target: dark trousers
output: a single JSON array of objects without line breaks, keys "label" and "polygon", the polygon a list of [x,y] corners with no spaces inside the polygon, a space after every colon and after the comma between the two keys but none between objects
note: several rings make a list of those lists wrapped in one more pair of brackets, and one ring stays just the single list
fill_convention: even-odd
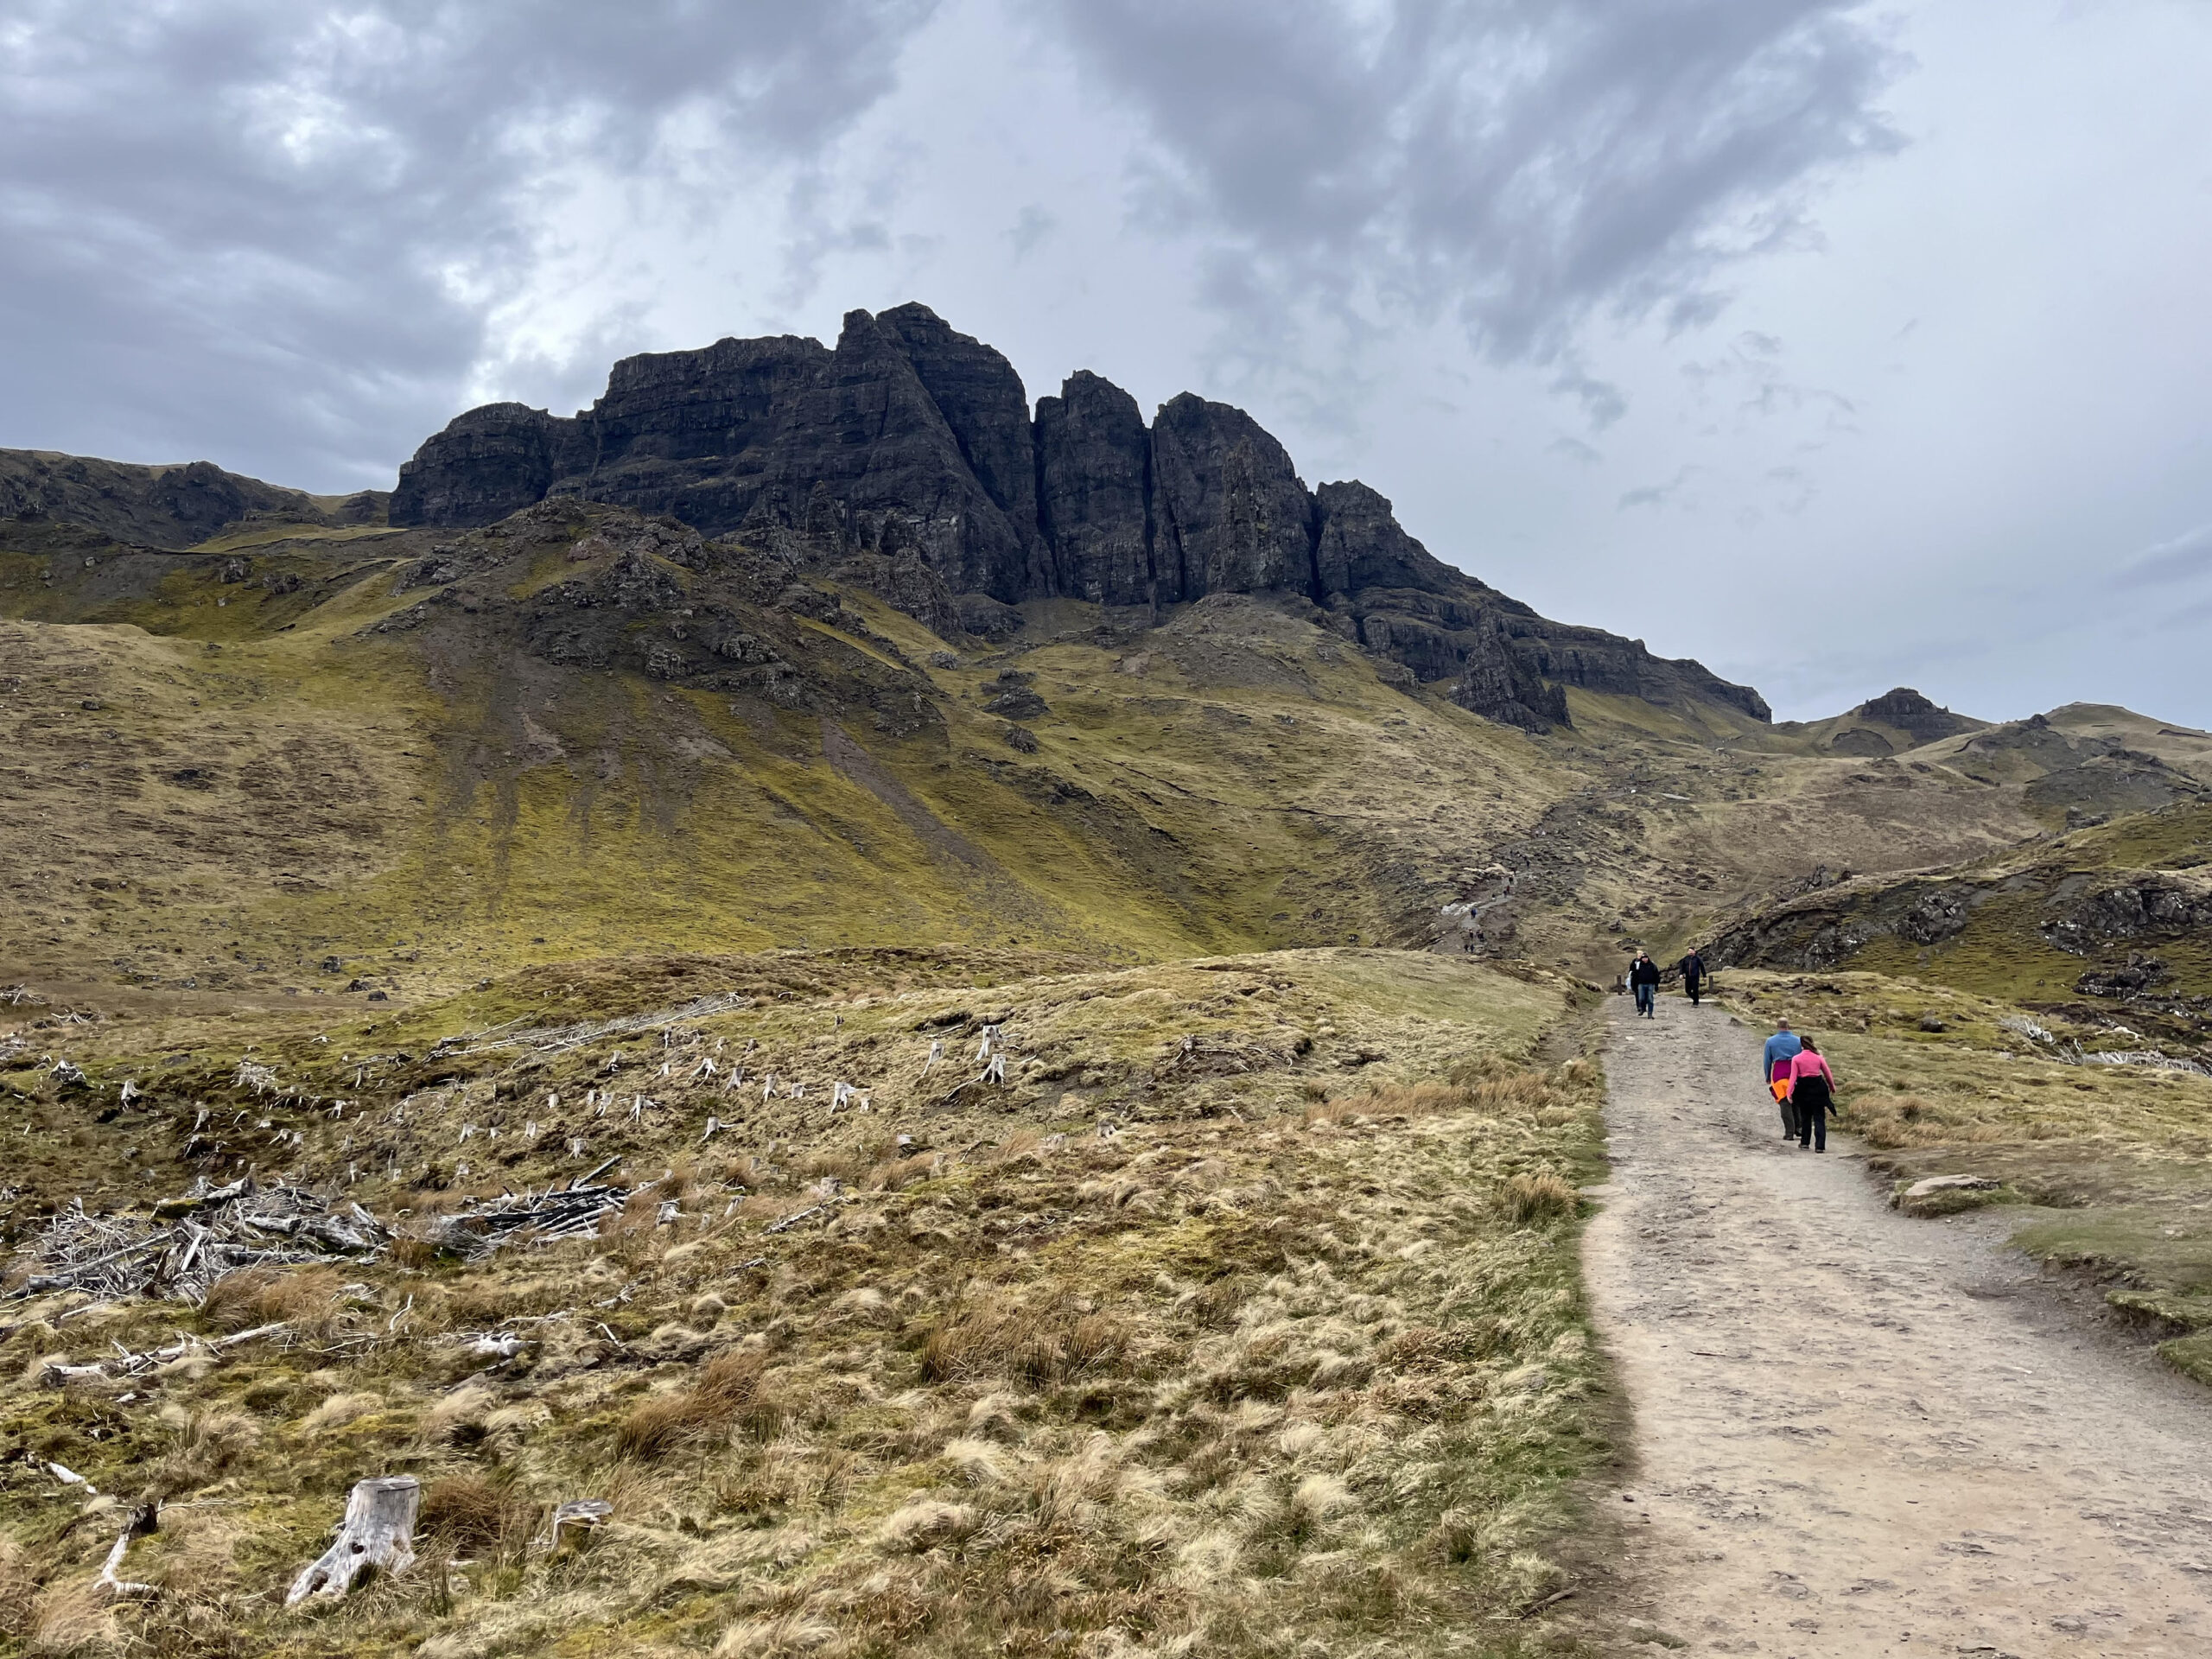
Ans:
[{"label": "dark trousers", "polygon": [[1685,988],[1689,999],[1694,1006],[1700,1004],[1701,989],[1701,980],[1693,978],[1685,981]]},{"label": "dark trousers", "polygon": [[1793,1095],[1792,1104],[1799,1118],[1798,1135],[1800,1147],[1810,1145],[1823,1152],[1825,1147],[1827,1118],[1832,1107],[1832,1096],[1822,1078],[1815,1076],[1801,1079]]},{"label": "dark trousers", "polygon": [[1784,1096],[1778,1102],[1783,1128],[1783,1138],[1787,1139],[1800,1135],[1802,1128],[1799,1112],[1794,1100]]},{"label": "dark trousers", "polygon": [[1649,983],[1638,982],[1633,988],[1637,1012],[1642,1014],[1651,1015],[1654,1008],[1655,988]]}]

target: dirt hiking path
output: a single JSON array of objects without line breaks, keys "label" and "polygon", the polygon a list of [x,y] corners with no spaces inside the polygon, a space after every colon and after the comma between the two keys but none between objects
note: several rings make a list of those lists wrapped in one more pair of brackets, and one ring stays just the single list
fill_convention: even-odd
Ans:
[{"label": "dirt hiking path", "polygon": [[1654,1020],[1615,1001],[1608,1062],[1613,1180],[1584,1249],[1599,1325],[1620,1367],[1634,1415],[1637,1454],[1621,1571],[1630,1599],[1691,1654],[1757,1654],[1796,1659],[1889,1655],[2212,1656],[2212,1396],[2113,1342],[2054,1300],[2026,1262],[1971,1226],[1910,1221],[1885,1209],[1847,1137],[1819,1157],[1782,1141],[1778,1112],[1759,1090],[1758,1033],[1715,1008],[1665,997]]}]

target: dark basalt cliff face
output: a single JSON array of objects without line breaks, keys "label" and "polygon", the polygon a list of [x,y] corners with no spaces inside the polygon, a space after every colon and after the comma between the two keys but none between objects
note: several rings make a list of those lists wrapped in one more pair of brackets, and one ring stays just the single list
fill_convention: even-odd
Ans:
[{"label": "dark basalt cliff face", "polygon": [[[193,547],[237,524],[284,523],[337,526],[381,522],[387,500],[383,493],[366,492],[339,499],[315,497],[228,472],[204,461],[174,466],[151,467],[38,451],[0,450],[0,519],[21,525],[91,531],[126,544],[173,550]],[[515,404],[505,407],[519,415],[534,414]]]},{"label": "dark basalt cliff face", "polygon": [[806,339],[726,340],[699,351],[642,355],[616,364],[603,397],[572,419],[506,403],[469,410],[428,441],[403,468],[390,512],[394,524],[480,527],[547,498],[580,498],[671,515],[712,537],[798,529],[905,569],[931,624],[957,613],[971,630],[1010,626],[1009,606],[1061,595],[1111,606],[1166,607],[1223,593],[1291,595],[1322,607],[1337,630],[1488,717],[1535,731],[1567,721],[1566,685],[1668,702],[1713,700],[1765,720],[1764,701],[1693,663],[1655,658],[1637,641],[1554,623],[1433,557],[1396,523],[1387,499],[1357,481],[1306,489],[1283,447],[1241,410],[1185,394],[1163,405],[1148,428],[1129,394],[1085,371],[1030,409],[1023,385],[1005,357],[915,303],[876,315],[849,313],[834,350]]}]

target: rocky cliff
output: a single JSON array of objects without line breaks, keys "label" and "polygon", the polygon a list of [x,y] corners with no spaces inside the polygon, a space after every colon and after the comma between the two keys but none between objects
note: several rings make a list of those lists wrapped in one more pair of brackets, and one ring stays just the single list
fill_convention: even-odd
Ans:
[{"label": "rocky cliff", "polygon": [[1243,410],[1185,393],[1162,406],[1148,427],[1130,395],[1093,373],[1079,372],[1031,410],[1023,385],[1006,358],[914,303],[880,314],[849,313],[835,348],[796,337],[721,341],[699,351],[642,355],[616,364],[603,397],[571,419],[507,403],[470,410],[426,442],[404,468],[390,510],[394,524],[480,527],[549,497],[582,498],[671,515],[712,537],[798,530],[832,539],[857,556],[919,564],[933,580],[908,582],[937,619],[950,593],[971,628],[1004,622],[1003,607],[1058,596],[1154,610],[1224,593],[1284,595],[1319,606],[1337,631],[1488,717],[1535,731],[1567,720],[1567,685],[1669,702],[1711,701],[1765,720],[1764,700],[1690,662],[1656,658],[1637,641],[1554,623],[1434,558],[1397,524],[1388,499],[1357,481],[1306,487],[1282,446]]},{"label": "rocky cliff", "polygon": [[[171,466],[143,466],[40,451],[0,449],[0,520],[18,527],[14,539],[24,541],[26,533],[72,526],[129,544],[173,550],[194,546],[237,525],[253,523],[334,526],[382,523],[387,497],[369,491],[345,498],[316,497],[225,471],[205,461]],[[518,405],[501,406],[526,416]]]}]

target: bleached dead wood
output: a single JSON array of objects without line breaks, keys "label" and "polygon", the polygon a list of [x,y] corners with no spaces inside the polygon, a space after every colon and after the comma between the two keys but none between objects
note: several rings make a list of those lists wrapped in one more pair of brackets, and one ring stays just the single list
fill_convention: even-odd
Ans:
[{"label": "bleached dead wood", "polygon": [[358,1482],[351,1491],[338,1535],[325,1554],[303,1569],[287,1592],[285,1606],[293,1607],[310,1597],[341,1599],[366,1572],[403,1570],[415,1560],[412,1541],[420,1503],[420,1484],[412,1476],[374,1478]]},{"label": "bleached dead wood", "polygon": [[47,1465],[49,1472],[66,1484],[81,1486],[92,1496],[99,1496],[98,1489],[85,1477],[54,1461],[50,1461]]},{"label": "bleached dead wood", "polygon": [[[477,1259],[506,1244],[524,1242],[544,1243],[595,1235],[603,1217],[621,1209],[630,1195],[629,1190],[594,1183],[589,1176],[576,1183],[538,1193],[508,1194],[472,1205],[442,1218],[429,1236],[435,1245]],[[594,1177],[618,1160],[609,1159],[592,1173]]]},{"label": "bleached dead wood", "polygon": [[550,1518],[546,1548],[557,1554],[563,1547],[563,1532],[590,1533],[611,1517],[613,1505],[606,1499],[568,1500],[556,1507]]},{"label": "bleached dead wood", "polygon": [[124,1351],[113,1359],[79,1365],[55,1364],[46,1367],[40,1379],[50,1387],[86,1376],[121,1377],[144,1374],[168,1363],[196,1352],[219,1354],[248,1342],[289,1333],[290,1327],[287,1322],[275,1322],[212,1340],[188,1335],[166,1346],[137,1352]]},{"label": "bleached dead wood", "polygon": [[73,1288],[110,1298],[162,1294],[182,1300],[201,1300],[216,1279],[238,1268],[374,1257],[387,1245],[391,1233],[357,1202],[335,1205],[311,1192],[284,1185],[258,1187],[249,1179],[210,1190],[203,1180],[192,1192],[156,1204],[151,1217],[92,1216],[76,1200],[55,1214],[24,1251],[37,1265],[15,1294],[27,1296]]},{"label": "bleached dead wood", "polygon": [[124,1580],[118,1573],[133,1539],[157,1529],[157,1510],[150,1504],[135,1511],[130,1521],[121,1532],[105,1560],[95,1586],[118,1599],[148,1598],[158,1593],[156,1586],[148,1583]]},{"label": "bleached dead wood", "polygon": [[542,1052],[559,1052],[620,1033],[665,1029],[675,1025],[751,1006],[750,997],[732,992],[700,999],[677,1008],[557,1027],[527,1030],[499,1037],[498,1027],[474,1036],[442,1041],[430,1051],[430,1058],[437,1058],[466,1056],[524,1046]]}]

